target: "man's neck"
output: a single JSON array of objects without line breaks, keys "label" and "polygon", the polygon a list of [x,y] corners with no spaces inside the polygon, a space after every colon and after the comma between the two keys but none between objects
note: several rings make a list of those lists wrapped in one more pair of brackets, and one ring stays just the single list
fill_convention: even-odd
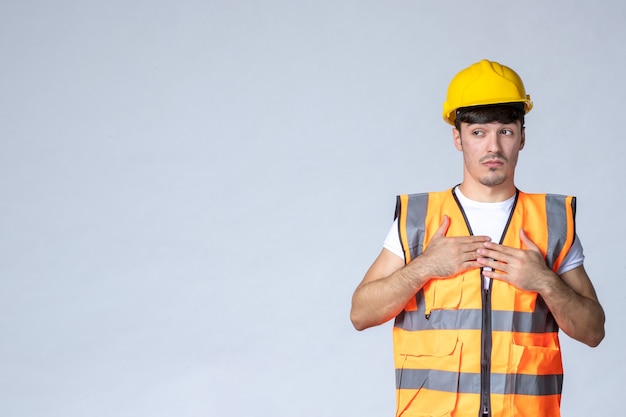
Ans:
[{"label": "man's neck", "polygon": [[482,184],[471,184],[465,181],[459,185],[460,192],[469,199],[474,201],[491,203],[504,201],[512,197],[516,191],[514,184],[504,184],[496,186],[486,186]]}]

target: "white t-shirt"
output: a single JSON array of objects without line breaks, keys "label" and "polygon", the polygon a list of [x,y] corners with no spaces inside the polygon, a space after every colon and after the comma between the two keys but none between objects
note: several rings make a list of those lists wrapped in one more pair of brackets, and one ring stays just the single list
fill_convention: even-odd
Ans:
[{"label": "white t-shirt", "polygon": [[[461,193],[460,189],[456,187],[455,192],[469,222],[474,236],[482,235],[489,236],[493,242],[500,242],[505,227],[515,200],[515,196],[505,201],[493,203],[478,202],[469,199]],[[576,234],[573,244],[558,269],[557,274],[560,275],[583,264],[584,260],[583,248]],[[383,247],[390,251],[404,260],[404,253],[401,245],[397,223],[397,218],[388,233],[383,245]]]}]

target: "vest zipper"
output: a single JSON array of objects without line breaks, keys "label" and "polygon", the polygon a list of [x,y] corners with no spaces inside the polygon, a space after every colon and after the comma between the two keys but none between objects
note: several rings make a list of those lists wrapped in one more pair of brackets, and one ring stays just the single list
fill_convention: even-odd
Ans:
[{"label": "vest zipper", "polygon": [[[481,404],[479,412],[479,417],[490,416],[490,377],[492,341],[491,299],[491,281],[488,289],[483,289],[482,294],[482,319],[481,342]],[[481,278],[483,278],[481,269]],[[481,279],[481,286],[483,284]]]},{"label": "vest zipper", "polygon": [[[491,361],[492,343],[492,322],[491,291],[493,280],[489,281],[488,289],[484,289],[484,281],[483,270],[481,267],[481,278],[480,283],[482,291],[482,317],[481,340],[481,401],[479,411],[479,417],[490,417],[490,390]],[[514,212],[516,208],[520,190],[516,189],[515,199],[501,237],[499,243],[502,244],[507,232]],[[452,188],[452,194],[463,217],[470,235],[474,235],[470,224],[462,205],[459,200],[455,192],[457,186]]]}]

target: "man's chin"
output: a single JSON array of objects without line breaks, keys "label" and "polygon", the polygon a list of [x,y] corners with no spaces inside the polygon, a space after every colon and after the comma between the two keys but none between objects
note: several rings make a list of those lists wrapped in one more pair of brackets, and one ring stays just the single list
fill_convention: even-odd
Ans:
[{"label": "man's chin", "polygon": [[504,176],[498,176],[496,177],[489,177],[481,178],[480,181],[482,185],[490,187],[493,187],[501,185],[505,183],[507,178]]}]

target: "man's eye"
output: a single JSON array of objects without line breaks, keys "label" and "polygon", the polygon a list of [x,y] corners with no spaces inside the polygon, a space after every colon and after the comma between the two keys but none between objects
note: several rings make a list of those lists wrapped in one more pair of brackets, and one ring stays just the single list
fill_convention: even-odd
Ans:
[{"label": "man's eye", "polygon": [[475,130],[477,131],[474,131],[471,133],[475,136],[482,136],[483,134],[483,132],[479,130]]},{"label": "man's eye", "polygon": [[514,132],[510,129],[503,129],[501,132],[502,134],[507,135],[512,135],[513,133]]}]

